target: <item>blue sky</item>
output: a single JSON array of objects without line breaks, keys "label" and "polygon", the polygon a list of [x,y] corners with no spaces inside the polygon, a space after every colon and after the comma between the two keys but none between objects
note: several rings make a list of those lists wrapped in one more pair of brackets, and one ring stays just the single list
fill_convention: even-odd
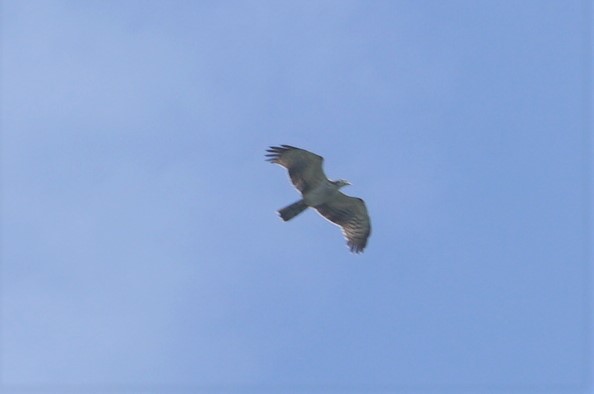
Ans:
[{"label": "blue sky", "polygon": [[[1,277],[0,378],[6,391],[110,388],[120,390],[274,389],[289,392],[393,389],[402,392],[582,392],[591,385],[592,343],[592,248],[588,178],[591,174],[588,97],[588,30],[592,11],[586,0],[497,1],[7,1],[1,2]],[[283,224],[274,211],[298,199],[283,168],[264,162],[265,148],[279,144],[292,144],[324,155],[327,176],[352,181],[345,193],[366,199],[374,230],[364,255],[350,255],[339,230],[311,211]]]}]

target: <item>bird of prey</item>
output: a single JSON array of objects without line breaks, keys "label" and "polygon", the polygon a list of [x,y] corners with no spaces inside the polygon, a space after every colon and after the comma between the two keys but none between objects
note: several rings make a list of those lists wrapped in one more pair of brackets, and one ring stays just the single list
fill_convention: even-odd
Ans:
[{"label": "bird of prey", "polygon": [[313,207],[320,214],[331,222],[341,227],[349,248],[354,253],[361,253],[366,246],[371,230],[370,219],[365,204],[362,199],[345,195],[339,189],[351,183],[341,179],[334,181],[327,179],[322,168],[323,157],[306,150],[287,145],[271,146],[267,151],[267,160],[287,168],[292,184],[302,193],[302,199],[278,211],[279,215],[284,221],[288,221],[309,207]]}]

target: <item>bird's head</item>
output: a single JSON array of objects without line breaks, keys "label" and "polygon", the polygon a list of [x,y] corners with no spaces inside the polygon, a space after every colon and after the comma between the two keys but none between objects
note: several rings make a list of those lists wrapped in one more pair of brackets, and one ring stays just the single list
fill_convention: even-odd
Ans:
[{"label": "bird's head", "polygon": [[343,187],[352,184],[349,181],[341,179],[339,179],[334,182],[338,187],[339,189]]}]

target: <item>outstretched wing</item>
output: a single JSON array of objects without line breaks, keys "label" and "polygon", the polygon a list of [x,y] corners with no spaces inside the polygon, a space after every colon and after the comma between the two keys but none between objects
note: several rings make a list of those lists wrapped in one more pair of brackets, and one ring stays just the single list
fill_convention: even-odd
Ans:
[{"label": "outstretched wing", "polygon": [[334,199],[315,208],[320,214],[330,221],[341,227],[351,252],[358,253],[362,252],[366,246],[368,238],[371,232],[370,220],[367,209],[363,200],[359,198],[348,196],[339,191]]},{"label": "outstretched wing", "polygon": [[288,169],[289,175],[294,186],[303,194],[312,189],[327,179],[322,168],[323,157],[302,149],[287,145],[271,146],[267,151],[267,160],[273,163],[279,164]]}]

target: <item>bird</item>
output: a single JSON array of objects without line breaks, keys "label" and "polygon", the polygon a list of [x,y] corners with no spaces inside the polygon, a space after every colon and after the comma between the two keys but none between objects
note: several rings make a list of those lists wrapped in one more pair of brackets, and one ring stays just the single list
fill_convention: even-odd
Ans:
[{"label": "bird", "polygon": [[303,195],[301,199],[277,211],[283,221],[288,221],[298,215],[309,207],[313,208],[324,218],[341,228],[349,249],[353,253],[362,253],[366,246],[371,232],[370,218],[364,201],[360,198],[349,196],[342,193],[340,189],[351,184],[343,179],[329,180],[324,173],[322,166],[324,158],[307,150],[284,144],[279,146],[271,146],[266,151],[266,160],[274,164],[279,164],[287,169],[291,180],[296,189]]}]

